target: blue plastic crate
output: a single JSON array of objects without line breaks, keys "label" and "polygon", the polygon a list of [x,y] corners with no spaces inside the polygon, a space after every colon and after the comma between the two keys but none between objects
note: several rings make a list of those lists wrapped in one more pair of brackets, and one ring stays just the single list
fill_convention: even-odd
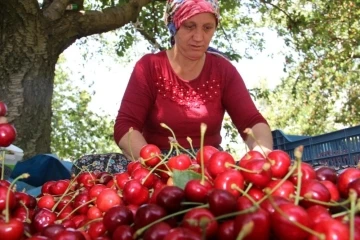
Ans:
[{"label": "blue plastic crate", "polygon": [[314,136],[308,136],[286,135],[280,130],[275,130],[272,132],[274,143],[274,149],[280,149],[286,151],[294,160],[294,152],[295,148],[302,145],[304,149],[302,160],[316,166],[323,165],[332,166],[339,169],[355,166],[360,162],[360,125],[358,126],[352,127],[325,134]]}]

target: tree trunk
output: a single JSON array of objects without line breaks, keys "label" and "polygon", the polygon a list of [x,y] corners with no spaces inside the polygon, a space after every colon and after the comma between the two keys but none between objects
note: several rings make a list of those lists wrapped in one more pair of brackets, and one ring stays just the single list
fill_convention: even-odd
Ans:
[{"label": "tree trunk", "polygon": [[136,19],[142,7],[152,0],[130,0],[126,5],[105,9],[101,12],[91,11],[85,14],[81,12],[68,11],[64,10],[70,0],[55,0],[45,9],[41,8],[37,0],[0,0],[0,100],[6,103],[8,107],[8,121],[13,124],[17,130],[17,137],[14,144],[24,150],[25,159],[41,153],[50,153],[51,117],[52,110],[51,105],[53,92],[54,72],[59,55],[79,38],[116,29]]}]

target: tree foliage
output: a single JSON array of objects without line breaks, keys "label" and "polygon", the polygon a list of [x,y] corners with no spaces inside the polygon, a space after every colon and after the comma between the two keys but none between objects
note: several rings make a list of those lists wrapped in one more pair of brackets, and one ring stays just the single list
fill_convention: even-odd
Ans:
[{"label": "tree foliage", "polygon": [[290,133],[309,135],[315,135],[331,131],[336,129],[360,124],[360,100],[359,96],[360,88],[360,1],[355,0],[335,1],[323,1],[317,0],[309,1],[298,0],[294,1],[265,1],[266,10],[263,14],[263,21],[275,29],[293,51],[287,53],[284,69],[288,74],[281,84],[271,93],[267,102],[268,106],[266,114],[275,128],[283,129]]},{"label": "tree foliage", "polygon": [[62,65],[62,58],[60,58],[56,69],[55,86],[52,104],[53,113],[52,117],[51,152],[56,154],[63,159],[75,159],[84,154],[99,153],[118,152],[119,150],[113,139],[113,129],[114,121],[109,115],[100,112],[96,112],[89,110],[89,104],[91,100],[91,94],[86,90],[74,85],[69,78],[69,69],[64,69]]}]

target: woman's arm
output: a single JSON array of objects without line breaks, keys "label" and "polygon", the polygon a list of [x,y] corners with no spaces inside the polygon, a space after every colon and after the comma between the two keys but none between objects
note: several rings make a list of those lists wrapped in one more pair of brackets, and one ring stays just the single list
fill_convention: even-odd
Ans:
[{"label": "woman's arm", "polygon": [[135,160],[139,159],[140,155],[139,154],[142,147],[147,144],[142,134],[137,130],[132,130],[127,133],[122,137],[118,143],[118,145],[122,151],[125,156],[130,160]]},{"label": "woman's arm", "polygon": [[271,152],[273,148],[273,140],[271,131],[268,125],[264,123],[258,123],[253,126],[250,131],[252,133],[248,133],[248,135],[245,141],[245,142],[249,148],[249,149],[257,151],[267,156],[269,152]]}]

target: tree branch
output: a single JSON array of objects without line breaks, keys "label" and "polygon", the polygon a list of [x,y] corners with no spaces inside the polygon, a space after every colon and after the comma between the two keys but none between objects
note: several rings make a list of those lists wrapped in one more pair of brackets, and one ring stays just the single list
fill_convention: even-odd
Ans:
[{"label": "tree branch", "polygon": [[166,49],[162,47],[157,41],[154,37],[150,36],[150,34],[149,34],[142,28],[141,28],[134,26],[137,31],[148,41],[156,48],[160,50],[161,51]]},{"label": "tree branch", "polygon": [[44,9],[43,14],[45,17],[51,21],[54,21],[60,19],[63,15],[67,7],[71,0],[54,0],[48,7]]}]

